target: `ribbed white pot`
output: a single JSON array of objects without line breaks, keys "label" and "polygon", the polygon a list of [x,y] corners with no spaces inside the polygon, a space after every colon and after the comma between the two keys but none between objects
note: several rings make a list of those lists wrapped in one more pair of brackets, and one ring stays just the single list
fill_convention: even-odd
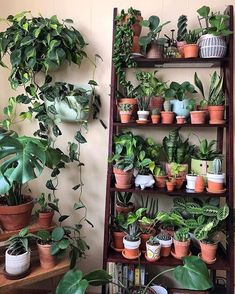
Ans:
[{"label": "ribbed white pot", "polygon": [[151,112],[147,111],[137,111],[138,116],[139,120],[148,120],[149,114]]},{"label": "ribbed white pot", "polygon": [[217,174],[207,173],[207,177],[208,181],[209,181],[222,184],[223,182],[224,184],[225,178],[225,173],[219,174]]},{"label": "ribbed white pot", "polygon": [[12,255],[8,253],[8,249],[5,254],[5,269],[8,274],[13,275],[17,275],[25,273],[29,268],[30,266],[30,251],[20,255]]},{"label": "ribbed white pot", "polygon": [[130,241],[126,240],[126,235],[123,239],[123,242],[125,249],[135,249],[139,248],[141,242],[140,238],[136,241]]},{"label": "ribbed white pot", "polygon": [[198,41],[199,49],[199,53],[200,57],[205,58],[221,58],[225,56],[226,54],[227,47],[226,44],[224,37],[220,36],[215,36],[211,34],[208,34],[201,36]]},{"label": "ribbed white pot", "polygon": [[160,244],[161,244],[161,247],[170,247],[171,246],[173,241],[172,242],[172,238],[169,240],[162,240],[158,239]]},{"label": "ribbed white pot", "polygon": [[187,183],[186,188],[190,190],[194,190],[195,188],[195,183],[197,176],[191,175],[186,175],[186,177]]}]

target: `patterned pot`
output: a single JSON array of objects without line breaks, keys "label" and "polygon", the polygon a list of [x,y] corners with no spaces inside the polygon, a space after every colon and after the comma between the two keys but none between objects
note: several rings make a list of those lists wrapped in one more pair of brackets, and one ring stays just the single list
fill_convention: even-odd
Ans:
[{"label": "patterned pot", "polygon": [[211,34],[208,34],[201,36],[198,41],[199,49],[199,54],[201,58],[221,58],[225,56],[227,47],[226,44],[224,37],[219,36],[215,36]]}]

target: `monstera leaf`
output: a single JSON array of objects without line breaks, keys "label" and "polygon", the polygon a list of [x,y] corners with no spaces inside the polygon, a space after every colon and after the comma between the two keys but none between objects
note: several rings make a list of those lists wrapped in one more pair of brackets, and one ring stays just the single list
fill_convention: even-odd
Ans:
[{"label": "monstera leaf", "polygon": [[0,168],[0,194],[6,193],[10,188],[13,182],[16,182],[20,184],[24,184],[30,180],[34,179],[40,175],[45,165],[46,161],[46,140],[45,143],[41,140],[34,138],[24,136],[14,138],[9,136],[5,136],[4,138],[0,140],[0,158],[2,161]]}]

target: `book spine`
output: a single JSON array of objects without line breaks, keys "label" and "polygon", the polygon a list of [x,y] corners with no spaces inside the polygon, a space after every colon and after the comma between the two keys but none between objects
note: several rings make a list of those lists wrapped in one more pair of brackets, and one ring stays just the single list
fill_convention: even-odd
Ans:
[{"label": "book spine", "polygon": [[128,286],[130,287],[134,286],[134,265],[129,265],[128,268]]},{"label": "book spine", "polygon": [[140,269],[141,281],[141,285],[144,286],[145,284],[145,272],[146,274],[145,270],[145,266],[143,265],[142,264]]},{"label": "book spine", "polygon": [[140,284],[140,269],[138,265],[135,269],[135,275],[134,284],[135,286],[139,286]]},{"label": "book spine", "polygon": [[[113,278],[114,270],[114,264],[113,262],[109,262],[108,265],[108,274],[112,276]],[[114,294],[113,291],[113,284],[111,283],[109,283],[109,294]]]},{"label": "book spine", "polygon": [[[123,275],[122,271],[123,272],[122,268],[122,264],[121,263],[117,263],[117,283],[121,282],[122,284],[123,282]],[[118,288],[118,294],[122,294],[122,288],[120,285]]]},{"label": "book spine", "polygon": [[128,265],[124,265],[123,268],[123,284],[127,289],[128,285]]},{"label": "book spine", "polygon": [[118,294],[118,284],[117,286],[118,280],[118,276],[117,265],[118,264],[114,263],[114,267],[113,278],[113,282],[116,284],[113,284],[113,294]]}]

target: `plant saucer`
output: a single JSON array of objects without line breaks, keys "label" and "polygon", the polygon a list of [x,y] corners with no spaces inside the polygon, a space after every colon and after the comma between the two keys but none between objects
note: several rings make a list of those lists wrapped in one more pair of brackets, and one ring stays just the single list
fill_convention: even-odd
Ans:
[{"label": "plant saucer", "polygon": [[130,184],[124,185],[124,184],[121,186],[120,186],[116,184],[115,183],[115,187],[119,189],[127,189],[131,188],[131,185]]},{"label": "plant saucer", "polygon": [[161,256],[159,255],[157,258],[153,259],[147,257],[147,253],[144,254],[146,255],[144,255],[147,261],[151,262],[155,262],[159,260]]},{"label": "plant saucer", "polygon": [[123,251],[123,247],[122,249],[116,248],[113,246],[113,243],[111,243],[110,246],[114,251],[119,252],[119,253]]},{"label": "plant saucer", "polygon": [[[180,260],[184,257],[180,257],[176,255],[174,247],[171,251],[171,255],[175,258]],[[187,256],[191,256],[192,254],[190,250],[189,253]]]},{"label": "plant saucer", "polygon": [[226,188],[221,190],[215,190],[217,191],[211,190],[207,187],[207,189],[206,187],[207,192],[215,194],[220,194],[225,192],[226,190]]},{"label": "plant saucer", "polygon": [[214,264],[216,262],[216,258],[212,260],[206,260],[202,258],[201,253],[201,251],[198,255],[199,258],[207,264]]},{"label": "plant saucer", "polygon": [[144,57],[144,55],[140,53],[133,52],[132,54],[131,52],[131,55],[133,58],[138,57]]},{"label": "plant saucer", "polygon": [[141,124],[146,124],[150,122],[150,120],[136,120],[136,123]]},{"label": "plant saucer", "polygon": [[225,124],[225,120],[215,120],[211,121],[210,119],[209,124]]},{"label": "plant saucer", "polygon": [[30,274],[31,270],[30,268],[23,273],[17,275],[13,275],[6,272],[5,268],[4,266],[3,273],[6,279],[12,280],[16,280],[21,279],[25,277]]},{"label": "plant saucer", "polygon": [[131,257],[127,257],[125,253],[125,249],[123,250],[122,251],[123,258],[124,257],[127,259],[136,259],[141,256],[141,252],[138,252],[140,253],[136,256]]}]

